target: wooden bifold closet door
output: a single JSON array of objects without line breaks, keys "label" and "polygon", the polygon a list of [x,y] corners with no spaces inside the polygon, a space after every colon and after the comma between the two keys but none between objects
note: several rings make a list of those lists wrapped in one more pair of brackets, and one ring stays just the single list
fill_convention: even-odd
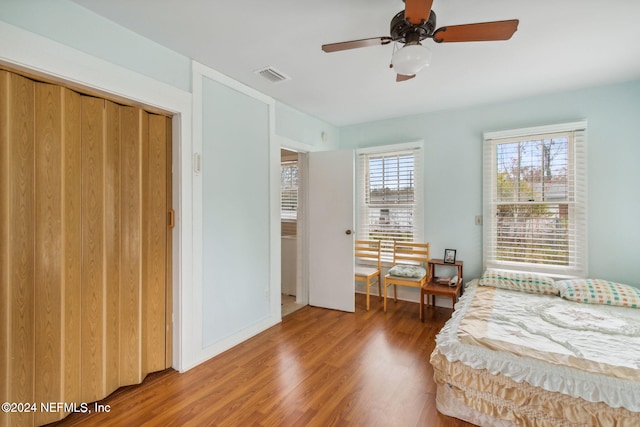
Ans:
[{"label": "wooden bifold closet door", "polygon": [[37,412],[0,413],[0,425],[40,425],[64,418],[64,411],[43,412],[39,404],[48,402],[89,403],[102,399],[121,386],[140,383],[148,373],[164,369],[171,365],[170,272],[170,232],[167,219],[171,204],[170,182],[171,118],[80,93],[58,85],[40,82],[0,69],[0,402],[36,402]]}]

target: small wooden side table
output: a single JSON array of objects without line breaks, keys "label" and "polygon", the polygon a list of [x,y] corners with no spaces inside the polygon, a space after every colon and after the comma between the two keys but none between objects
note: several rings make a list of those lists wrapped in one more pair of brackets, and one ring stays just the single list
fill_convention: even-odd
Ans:
[{"label": "small wooden side table", "polygon": [[[424,316],[424,295],[431,295],[431,305],[435,305],[435,296],[444,296],[452,299],[452,307],[455,308],[455,304],[459,295],[461,296],[463,279],[463,261],[458,260],[454,263],[445,263],[443,259],[431,259],[428,264],[428,274],[430,279],[425,285],[421,287],[420,298],[420,319],[423,320]],[[458,275],[457,273],[458,279],[456,284],[451,286],[437,283],[438,278],[435,274],[435,266],[442,266],[457,267]],[[428,300],[426,305],[430,305]]]}]

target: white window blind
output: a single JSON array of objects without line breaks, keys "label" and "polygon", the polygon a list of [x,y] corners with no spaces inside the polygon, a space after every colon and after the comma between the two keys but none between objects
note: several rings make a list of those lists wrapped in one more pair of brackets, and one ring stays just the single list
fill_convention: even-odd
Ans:
[{"label": "white window blind", "polygon": [[299,181],[298,174],[298,161],[283,161],[281,164],[281,220],[297,220],[298,193],[298,185]]},{"label": "white window blind", "polygon": [[386,261],[393,261],[393,241],[423,241],[423,195],[422,144],[416,143],[358,151],[358,240],[381,240],[381,258]]},{"label": "white window blind", "polygon": [[484,147],[484,259],[486,268],[493,268],[537,272],[563,277],[584,277],[587,273],[586,200],[586,122],[573,123],[485,134]]}]

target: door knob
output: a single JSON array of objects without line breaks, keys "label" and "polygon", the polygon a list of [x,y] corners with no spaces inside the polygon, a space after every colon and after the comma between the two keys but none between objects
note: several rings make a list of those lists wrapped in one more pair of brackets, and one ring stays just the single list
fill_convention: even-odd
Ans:
[{"label": "door knob", "polygon": [[351,235],[352,234],[352,230],[348,229],[347,229],[345,233],[348,235]]}]

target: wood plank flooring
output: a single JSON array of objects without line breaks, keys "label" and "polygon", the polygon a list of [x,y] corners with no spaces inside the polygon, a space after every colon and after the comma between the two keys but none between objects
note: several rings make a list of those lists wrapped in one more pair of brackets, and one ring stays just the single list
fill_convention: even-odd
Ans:
[{"label": "wood plank flooring", "polygon": [[282,323],[183,374],[168,370],[149,375],[141,385],[121,388],[99,403],[110,407],[109,413],[72,414],[57,425],[90,425],[113,426],[129,425],[299,426],[421,426],[467,427],[471,424],[439,414],[435,407],[435,387],[429,356],[435,344],[434,337],[450,316],[452,309],[427,307],[424,324],[418,320],[418,304],[399,301],[389,303],[388,312],[384,313],[380,302],[374,297],[370,312],[365,311],[365,296],[357,294],[356,299],[356,313],[348,313],[311,307],[306,307],[285,318]]}]

